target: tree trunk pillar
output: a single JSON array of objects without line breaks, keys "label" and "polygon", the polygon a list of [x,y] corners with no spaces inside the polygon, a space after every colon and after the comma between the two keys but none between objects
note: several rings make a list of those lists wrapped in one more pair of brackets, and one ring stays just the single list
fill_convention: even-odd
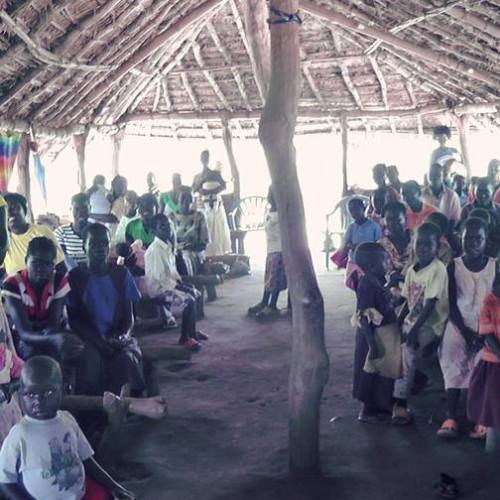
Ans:
[{"label": "tree trunk pillar", "polygon": [[[304,477],[317,475],[320,471],[319,442],[320,406],[323,389],[328,377],[329,363],[324,341],[324,305],[315,274],[307,239],[304,208],[296,167],[296,156],[293,141],[295,131],[300,83],[299,50],[299,26],[295,23],[271,25],[271,78],[269,92],[260,122],[259,135],[268,163],[279,216],[283,252],[293,312],[292,337],[292,356],[289,383],[289,461],[290,473],[295,476]],[[298,11],[298,0],[271,0],[270,5],[289,14]]]},{"label": "tree trunk pillar", "polygon": [[117,132],[117,133],[112,136],[113,147],[112,166],[112,178],[116,177],[120,172],[120,160],[121,148],[124,136],[125,131],[124,127]]},{"label": "tree trunk pillar", "polygon": [[465,167],[468,179],[472,178],[471,177],[471,165],[469,153],[468,142],[468,137],[470,118],[469,116],[464,114],[456,118],[457,127],[459,132],[459,137],[461,149],[461,154],[463,163]]},{"label": "tree trunk pillar", "polygon": [[29,166],[30,154],[30,143],[31,141],[29,133],[23,133],[20,142],[17,156],[18,174],[18,192],[26,198],[28,206],[28,220],[33,223],[34,219],[31,200],[31,183]]},{"label": "tree trunk pillar", "polygon": [[229,124],[229,122],[226,118],[222,120],[223,134],[223,140],[227,155],[230,167],[233,184],[233,190],[234,200],[235,206],[240,200],[241,191],[240,188],[240,175],[233,148],[232,135]]},{"label": "tree trunk pillar", "polygon": [[342,152],[342,195],[346,196],[348,192],[348,123],[346,117],[342,116],[340,120],[341,130]]},{"label": "tree trunk pillar", "polygon": [[73,142],[77,157],[78,165],[78,182],[81,193],[82,192],[86,191],[86,183],[85,160],[85,151],[86,143],[88,135],[88,131],[85,131],[83,134],[73,135]]}]

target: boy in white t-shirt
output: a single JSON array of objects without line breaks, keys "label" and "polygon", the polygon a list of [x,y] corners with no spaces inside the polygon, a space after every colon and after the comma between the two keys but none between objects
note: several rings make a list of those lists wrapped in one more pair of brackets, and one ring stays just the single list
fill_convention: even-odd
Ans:
[{"label": "boy in white t-shirt", "polygon": [[0,453],[0,492],[10,499],[19,500],[43,499],[58,500],[89,500],[95,498],[109,498],[113,495],[118,498],[134,499],[135,495],[113,480],[97,463],[93,458],[93,450],[73,417],[68,412],[59,410],[62,397],[62,372],[57,362],[48,356],[35,356],[26,362],[21,373],[20,403],[25,415],[20,422],[13,427],[3,443]]}]

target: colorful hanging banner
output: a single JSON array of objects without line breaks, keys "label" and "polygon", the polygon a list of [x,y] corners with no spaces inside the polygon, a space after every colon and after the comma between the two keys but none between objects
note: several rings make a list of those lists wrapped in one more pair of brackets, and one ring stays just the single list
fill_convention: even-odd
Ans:
[{"label": "colorful hanging banner", "polygon": [[12,172],[17,155],[21,138],[21,134],[7,131],[8,132],[0,133],[0,193],[6,192],[8,189],[8,185]]}]

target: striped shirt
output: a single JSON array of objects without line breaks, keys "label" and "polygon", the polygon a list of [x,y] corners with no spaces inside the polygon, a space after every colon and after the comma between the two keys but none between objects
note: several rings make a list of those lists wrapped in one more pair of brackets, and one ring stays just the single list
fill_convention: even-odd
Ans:
[{"label": "striped shirt", "polygon": [[65,255],[66,256],[74,260],[76,264],[85,263],[87,260],[87,256],[84,249],[84,244],[82,238],[75,232],[72,224],[67,224],[61,226],[55,230],[55,235],[57,240]]}]

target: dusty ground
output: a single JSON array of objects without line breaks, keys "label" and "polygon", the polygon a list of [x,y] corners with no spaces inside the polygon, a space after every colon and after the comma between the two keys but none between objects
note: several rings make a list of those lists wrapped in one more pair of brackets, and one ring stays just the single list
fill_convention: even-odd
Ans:
[{"label": "dusty ground", "polygon": [[[162,422],[149,423],[142,430],[132,433],[128,458],[142,461],[150,467],[153,475],[147,480],[130,484],[142,500],[380,500],[392,499],[422,500],[435,498],[431,486],[442,470],[457,478],[465,498],[473,500],[500,498],[499,460],[485,456],[480,445],[464,437],[453,443],[441,443],[434,435],[443,413],[443,396],[435,384],[414,400],[417,422],[413,428],[399,429],[386,425],[371,426],[357,423],[358,404],[350,397],[353,341],[353,334],[349,322],[354,297],[342,287],[342,277],[335,273],[319,275],[327,309],[326,340],[331,362],[330,379],[325,391],[322,410],[321,445],[324,479],[313,484],[289,484],[286,479],[287,463],[287,381],[290,353],[290,323],[284,318],[272,324],[262,325],[245,316],[246,309],[261,297],[262,274],[258,272],[252,276],[227,282],[219,290],[220,300],[206,308],[207,320],[199,324],[210,337],[202,352],[194,355],[191,363],[162,363],[158,365],[162,392],[168,400],[171,415]],[[176,331],[144,338],[146,343],[158,343],[162,337],[168,343],[175,343],[178,335]]]}]

